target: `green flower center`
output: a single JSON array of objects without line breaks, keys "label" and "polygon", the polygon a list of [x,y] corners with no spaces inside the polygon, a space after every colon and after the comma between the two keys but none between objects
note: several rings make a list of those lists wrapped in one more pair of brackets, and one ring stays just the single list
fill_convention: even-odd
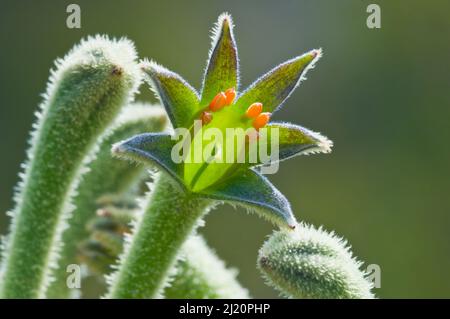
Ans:
[{"label": "green flower center", "polygon": [[270,113],[263,113],[263,104],[256,102],[250,105],[245,113],[238,109],[233,107],[236,94],[234,89],[229,89],[216,95],[207,108],[202,112],[191,130],[189,153],[184,162],[184,179],[188,187],[194,191],[199,191],[219,182],[237,171],[241,167],[250,165],[249,156],[252,144],[257,143],[259,136],[258,131],[266,125],[270,118]]}]

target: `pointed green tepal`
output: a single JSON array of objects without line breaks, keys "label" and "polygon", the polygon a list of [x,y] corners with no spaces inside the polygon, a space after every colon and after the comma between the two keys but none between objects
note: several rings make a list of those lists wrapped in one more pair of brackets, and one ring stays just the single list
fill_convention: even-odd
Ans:
[{"label": "pointed green tepal", "polygon": [[240,95],[236,103],[236,107],[243,113],[251,103],[257,101],[263,104],[265,112],[273,112],[277,110],[299,84],[308,70],[312,68],[317,60],[321,57],[321,50],[311,50],[311,51],[287,61],[277,66],[256,81],[246,90]]},{"label": "pointed green tepal", "polygon": [[204,76],[201,94],[201,100],[200,105],[203,107],[207,106],[216,95],[218,93],[231,88],[238,90],[239,80],[239,65],[238,54],[233,32],[233,24],[231,16],[225,13],[220,15],[213,31],[213,42]]},{"label": "pointed green tepal", "polygon": [[[288,159],[295,156],[319,153],[330,153],[333,142],[321,134],[310,130],[301,126],[289,123],[279,122],[272,122],[267,125],[264,134],[268,137],[260,140],[258,147],[253,149],[251,153],[249,153],[248,157],[253,156],[257,159],[257,163],[249,163],[250,166],[268,165],[267,164]],[[277,156],[273,158],[260,158],[259,148],[264,148],[268,150],[267,154],[277,154]],[[273,138],[276,131],[277,138]],[[276,147],[276,150],[272,149]]]},{"label": "pointed green tepal", "polygon": [[115,144],[112,149],[112,153],[116,156],[131,160],[148,164],[152,166],[155,165],[160,169],[165,171],[182,185],[184,186],[184,182],[182,178],[182,165],[173,161],[171,155],[172,150],[175,145],[175,142],[168,133],[143,133],[135,136],[127,140]]},{"label": "pointed green tepal", "polygon": [[250,169],[244,171],[240,174],[235,174],[227,181],[218,185],[212,189],[202,191],[201,194],[207,197],[242,206],[252,211],[256,211],[261,216],[274,224],[282,226],[286,225],[291,228],[295,228],[297,223],[290,206],[289,202],[284,195],[271,184],[265,177]]},{"label": "pointed green tepal", "polygon": [[146,61],[141,64],[141,68],[147,76],[146,80],[150,82],[164,107],[174,127],[191,127],[194,116],[199,112],[199,99],[196,91],[180,76],[153,62],[148,62]]}]

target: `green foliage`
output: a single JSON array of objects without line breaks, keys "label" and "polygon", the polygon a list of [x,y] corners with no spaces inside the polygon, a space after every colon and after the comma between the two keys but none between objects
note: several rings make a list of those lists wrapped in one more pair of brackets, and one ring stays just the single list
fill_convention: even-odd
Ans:
[{"label": "green foliage", "polygon": [[56,298],[61,298],[70,296],[70,290],[67,286],[66,281],[67,274],[66,269],[68,265],[76,263],[76,258],[77,243],[88,236],[86,225],[87,221],[92,218],[98,204],[97,199],[104,194],[115,194],[119,196],[130,191],[141,178],[145,170],[143,165],[129,165],[125,162],[111,156],[111,145],[130,136],[147,131],[161,131],[166,125],[166,115],[160,107],[143,104],[132,104],[124,109],[112,125],[100,140],[98,149],[93,160],[88,166],[89,172],[84,175],[77,190],[77,194],[73,200],[75,208],[68,223],[67,228],[62,237],[62,246],[58,266],[53,275],[55,278],[47,293],[47,297]]},{"label": "green foliage", "polygon": [[72,209],[70,201],[76,187],[79,175],[83,172],[83,164],[99,136],[115,117],[122,106],[130,100],[140,81],[139,71],[135,62],[136,54],[132,43],[124,39],[118,41],[110,40],[105,37],[94,37],[83,41],[69,52],[64,59],[56,61],[56,69],[52,73],[44,100],[41,106],[30,142],[31,147],[28,153],[28,159],[15,197],[16,206],[12,214],[13,219],[10,236],[6,245],[6,251],[4,255],[2,277],[0,281],[0,296],[4,298],[34,298],[43,296],[48,282],[50,267],[55,265],[57,253],[57,246],[63,227],[64,221],[69,215]]},{"label": "green foliage", "polygon": [[360,270],[361,263],[354,258],[346,242],[332,233],[327,233],[326,231],[301,224],[293,231],[277,231],[273,233],[260,250],[257,264],[268,284],[276,288],[285,296],[295,298],[322,298],[343,299],[353,298],[361,299],[374,298],[371,291],[372,285],[364,276],[364,272]]}]

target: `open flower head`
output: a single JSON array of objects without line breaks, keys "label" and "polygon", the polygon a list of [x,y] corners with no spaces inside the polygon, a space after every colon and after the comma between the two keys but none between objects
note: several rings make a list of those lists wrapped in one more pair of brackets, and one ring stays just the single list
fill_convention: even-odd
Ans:
[{"label": "open flower head", "polygon": [[[321,50],[314,50],[291,59],[275,67],[258,79],[246,89],[241,91],[239,85],[239,64],[238,53],[233,32],[233,23],[229,14],[221,14],[213,30],[213,41],[204,75],[202,87],[199,93],[180,76],[152,61],[143,61],[142,67],[152,88],[164,106],[175,130],[170,134],[149,133],[136,136],[116,145],[113,150],[115,154],[140,161],[149,161],[167,172],[187,191],[205,197],[241,205],[256,211],[273,222],[293,228],[296,224],[288,200],[259,172],[265,167],[276,164],[280,161],[297,155],[331,151],[332,142],[320,134],[294,124],[271,121],[272,114],[277,111],[303,79],[306,73],[321,56]],[[173,155],[180,155],[181,160],[175,160]]]}]

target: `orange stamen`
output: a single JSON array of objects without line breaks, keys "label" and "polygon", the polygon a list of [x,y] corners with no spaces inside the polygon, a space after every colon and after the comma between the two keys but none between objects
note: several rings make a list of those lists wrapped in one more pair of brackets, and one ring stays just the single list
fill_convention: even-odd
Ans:
[{"label": "orange stamen", "polygon": [[263,127],[268,123],[270,119],[271,113],[265,112],[264,113],[260,113],[254,120],[253,123],[253,127],[258,130],[259,129]]},{"label": "orange stamen", "polygon": [[212,114],[208,112],[204,111],[201,114],[200,118],[202,122],[203,125],[205,125],[211,122],[212,118]]},{"label": "orange stamen", "polygon": [[226,98],[227,98],[224,92],[220,92],[215,96],[209,106],[209,109],[214,112],[214,111],[218,111],[220,109],[225,106],[226,102]]},{"label": "orange stamen", "polygon": [[233,103],[236,96],[236,92],[234,88],[230,88],[225,91],[226,100],[226,104],[227,106],[232,104]]},{"label": "orange stamen", "polygon": [[263,106],[262,103],[257,102],[252,104],[248,107],[248,108],[246,112],[246,116],[249,118],[256,118],[262,111]]}]

